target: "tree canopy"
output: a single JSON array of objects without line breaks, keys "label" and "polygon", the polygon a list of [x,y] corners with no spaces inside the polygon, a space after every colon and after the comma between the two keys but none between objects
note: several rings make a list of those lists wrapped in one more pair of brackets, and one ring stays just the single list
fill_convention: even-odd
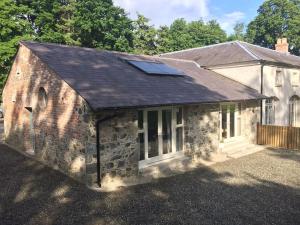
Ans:
[{"label": "tree canopy", "polygon": [[278,38],[287,37],[289,41],[290,45],[290,49],[292,53],[299,55],[300,43],[300,0],[267,0],[260,6],[258,10],[258,14],[254,20],[248,25],[247,32],[247,41],[251,42],[258,45],[270,48],[274,48],[275,43]]},{"label": "tree canopy", "polygon": [[245,24],[243,23],[237,22],[234,27],[234,29],[233,27],[234,33],[228,37],[228,40],[231,41],[237,40],[242,41],[244,41],[245,37],[245,33],[244,32],[245,28]]}]

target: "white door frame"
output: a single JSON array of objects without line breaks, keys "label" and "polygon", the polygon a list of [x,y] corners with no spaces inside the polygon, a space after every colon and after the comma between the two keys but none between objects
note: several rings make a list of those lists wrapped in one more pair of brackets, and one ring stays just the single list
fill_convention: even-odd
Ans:
[{"label": "white door frame", "polygon": [[[240,123],[242,123],[241,114],[239,114],[239,103],[229,102],[231,103],[220,103],[220,114],[219,112],[220,118],[220,140],[222,140],[223,139],[222,134],[223,130],[222,129],[222,107],[226,106],[227,108],[226,118],[227,122],[226,124],[227,126],[227,138],[224,139],[224,142],[228,142],[233,141],[238,138],[241,134],[239,135],[237,135],[238,131],[238,118],[240,118]],[[230,118],[230,106],[231,106],[233,105],[235,106],[234,117],[234,137],[230,137],[230,127],[231,123]],[[241,124],[240,125],[241,127]]]},{"label": "white door frame", "polygon": [[[176,119],[177,121],[176,113],[179,108],[180,107],[161,107],[157,108],[150,108],[142,109],[143,113],[143,127],[144,137],[145,159],[141,161],[139,161],[139,168],[143,168],[148,166],[151,164],[175,157],[179,156],[183,156],[184,148],[184,124],[183,113],[184,113],[182,110],[182,124],[178,125]],[[158,156],[157,156],[150,158],[148,156],[148,112],[150,111],[157,111],[158,113]],[[163,148],[162,125],[162,111],[164,110],[171,110],[172,115],[171,126],[172,131],[171,138],[171,152],[167,154],[163,154]],[[183,137],[182,138],[183,142],[182,151],[177,152],[176,149],[176,130],[178,127],[182,127],[183,131],[182,132]],[[182,109],[183,110],[183,107],[181,107]]]}]

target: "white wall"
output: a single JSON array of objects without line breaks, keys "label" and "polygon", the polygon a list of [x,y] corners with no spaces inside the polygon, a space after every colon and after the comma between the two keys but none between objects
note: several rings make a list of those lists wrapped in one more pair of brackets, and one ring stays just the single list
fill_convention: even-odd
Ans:
[{"label": "white wall", "polygon": [[259,91],[260,93],[260,83],[261,65],[257,63],[254,64],[238,65],[236,65],[219,67],[215,67],[209,68],[212,70],[227,77],[237,81],[245,85],[253,88]]},{"label": "white wall", "polygon": [[[272,66],[264,66],[264,94],[268,96],[275,96],[280,100],[276,103],[275,110],[275,124],[278,125],[285,125],[283,126],[289,125],[289,99],[294,95],[300,96],[300,86],[294,87],[291,82],[291,79],[294,72],[298,72],[300,75],[300,69],[296,69],[280,67]],[[282,86],[276,87],[275,82],[276,70],[278,69],[282,70],[283,80]]]},{"label": "white wall", "polygon": [[[300,96],[300,83],[298,87],[293,87],[291,83],[291,78],[293,73],[296,72],[300,73],[300,69],[294,69],[281,67],[271,66],[264,66],[264,82],[264,90],[263,94],[267,96],[276,96],[279,100],[276,105],[275,120],[275,124],[285,126],[289,124],[289,98],[294,95]],[[234,65],[219,67],[215,67],[209,68],[212,70],[229,78],[237,81],[243,84],[253,88],[260,92],[261,66],[260,64],[245,64],[243,65]],[[281,87],[276,87],[275,82],[276,70],[281,68],[283,75],[283,83]],[[297,126],[300,126],[300,118],[297,120],[299,121]],[[264,117],[264,111],[263,113],[263,119]]]}]

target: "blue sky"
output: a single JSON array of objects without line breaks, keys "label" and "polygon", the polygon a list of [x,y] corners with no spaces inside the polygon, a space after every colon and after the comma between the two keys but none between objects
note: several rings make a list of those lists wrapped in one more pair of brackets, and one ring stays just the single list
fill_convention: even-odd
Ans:
[{"label": "blue sky", "polygon": [[233,26],[238,22],[242,22],[247,23],[253,19],[256,15],[258,7],[263,3],[263,0],[114,0],[115,4],[124,8],[129,14],[132,19],[136,18],[136,11],[151,19],[151,24],[153,24],[157,27],[161,25],[169,25],[177,18],[184,18],[188,21],[202,19],[206,21],[211,19],[215,19],[219,22],[221,26],[228,34],[232,33]]}]

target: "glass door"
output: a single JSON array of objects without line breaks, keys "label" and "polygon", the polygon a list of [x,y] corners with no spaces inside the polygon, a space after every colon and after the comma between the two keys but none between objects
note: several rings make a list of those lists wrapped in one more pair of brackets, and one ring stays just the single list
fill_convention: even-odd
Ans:
[{"label": "glass door", "polygon": [[221,138],[226,141],[227,141],[237,136],[241,136],[241,112],[240,105],[238,104],[223,104],[221,105],[220,116],[221,116],[220,120],[221,134]]},{"label": "glass door", "polygon": [[162,134],[163,150],[163,154],[167,154],[172,152],[172,110],[162,110]]},{"label": "glass door", "polygon": [[230,133],[229,131],[230,138],[235,137],[235,105],[229,105],[229,121],[228,121],[230,125],[230,129],[229,127]]},{"label": "glass door", "polygon": [[228,137],[227,132],[228,134],[227,124],[228,126],[227,110],[227,105],[222,105],[221,108],[221,130],[222,128],[221,133],[222,139],[227,139]]},{"label": "glass door", "polygon": [[147,114],[148,122],[148,158],[151,158],[159,155],[158,146],[158,111],[148,111],[148,116]]},{"label": "glass door", "polygon": [[138,140],[140,155],[139,167],[143,167],[155,162],[161,161],[165,159],[169,159],[173,157],[183,155],[183,146],[184,140],[183,133],[183,112],[181,107],[165,107],[156,109],[155,108],[143,110],[138,112],[138,121],[137,125],[138,129]]}]

